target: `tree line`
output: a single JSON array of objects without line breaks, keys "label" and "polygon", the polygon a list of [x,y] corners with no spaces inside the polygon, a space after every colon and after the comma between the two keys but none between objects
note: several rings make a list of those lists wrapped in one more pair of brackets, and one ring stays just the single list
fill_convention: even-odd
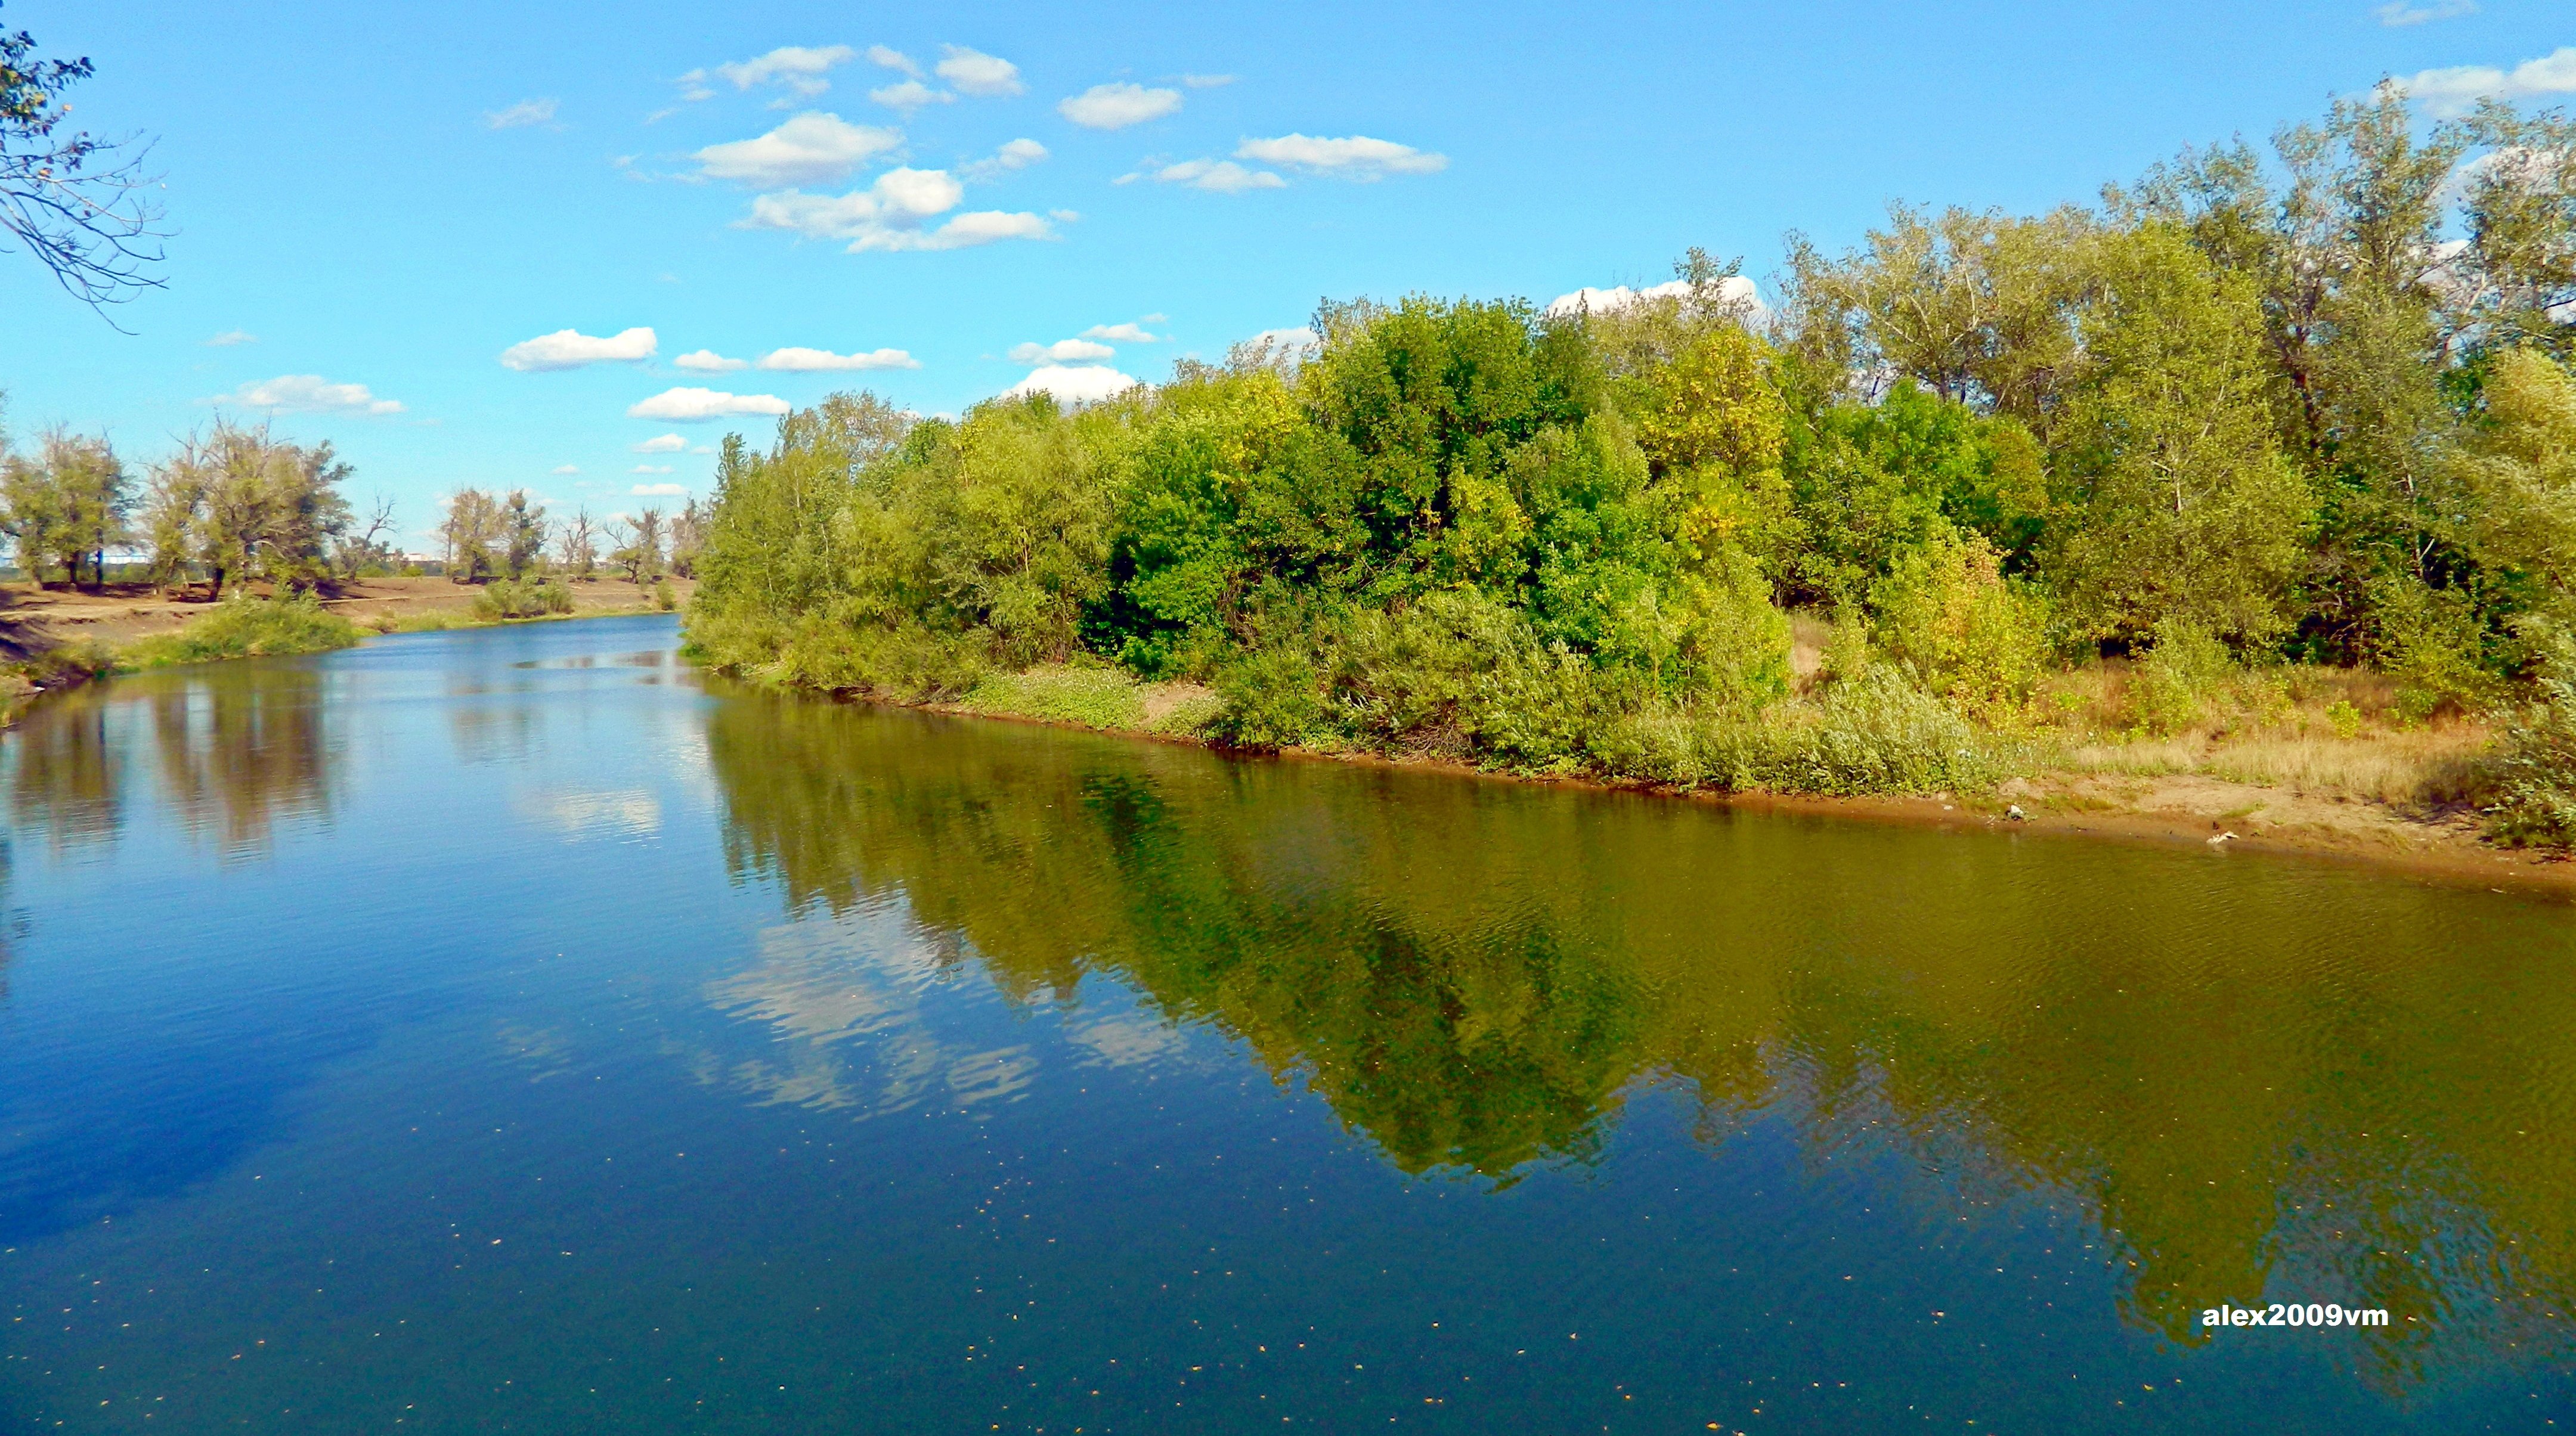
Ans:
[{"label": "tree line", "polygon": [[[181,439],[171,457],[137,475],[106,438],[49,427],[22,453],[0,432],[0,534],[10,541],[20,568],[38,583],[105,585],[111,553],[140,555],[146,579],[164,589],[205,577],[215,598],[245,579],[297,588],[404,570],[408,562],[395,542],[393,501],[379,497],[361,518],[342,491],[353,470],[327,442],[303,446],[276,438],[267,427],[221,420]],[[706,530],[709,511],[692,498],[675,516],[653,508],[598,521],[584,509],[557,523],[523,489],[503,492],[468,487],[453,495],[440,528],[448,576],[459,582],[553,576],[592,580],[605,568],[641,584],[671,573],[690,576]]]},{"label": "tree line", "polygon": [[388,569],[401,558],[393,543],[393,503],[379,498],[361,521],[340,489],[352,472],[327,442],[307,447],[275,438],[266,427],[223,420],[180,440],[176,453],[138,478],[106,438],[48,428],[27,453],[16,452],[0,435],[0,534],[11,539],[20,568],[41,585],[56,574],[67,584],[106,583],[109,552],[141,551],[148,580],[165,589],[203,572],[217,598],[234,582],[255,578],[297,587]]},{"label": "tree line", "polygon": [[2373,668],[2394,678],[2406,721],[2546,696],[2576,633],[2576,123],[2497,107],[2426,127],[2387,89],[2279,133],[2266,155],[2241,142],[2186,153],[2090,204],[2036,216],[1898,207],[1848,253],[1790,235],[1782,304],[1767,319],[1730,300],[1732,270],[1694,251],[1674,284],[1604,313],[1420,296],[1322,305],[1311,354],[1239,351],[1222,364],[1180,363],[1168,384],[1069,412],[1042,396],[988,401],[955,420],[919,419],[862,394],[789,415],[768,451],[726,442],[690,633],[716,663],[818,686],[913,696],[960,692],[989,673],[1084,657],[1217,688],[1233,740],[1437,747],[1512,763],[1724,779],[1730,732],[1815,696],[1792,678],[1789,614],[1832,622],[1824,695],[1864,729],[1946,743],[1943,712],[1995,729],[2029,725],[2041,679],[2066,665],[2122,656],[2178,673],[2289,663]]},{"label": "tree line", "polygon": [[668,574],[691,577],[705,540],[711,510],[691,497],[676,515],[648,506],[634,514],[595,519],[585,506],[549,524],[546,509],[523,489],[503,491],[466,488],[453,495],[438,531],[443,543],[446,573],[458,582],[554,577],[590,581],[605,567],[640,585]]}]

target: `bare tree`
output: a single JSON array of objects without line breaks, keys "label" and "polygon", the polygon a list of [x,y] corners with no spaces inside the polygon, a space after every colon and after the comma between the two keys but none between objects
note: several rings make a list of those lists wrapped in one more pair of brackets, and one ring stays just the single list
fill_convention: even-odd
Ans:
[{"label": "bare tree", "polygon": [[600,531],[583,507],[571,517],[558,523],[556,540],[558,561],[569,577],[586,580],[594,577],[598,560],[596,541]]},{"label": "bare tree", "polygon": [[148,267],[163,260],[161,212],[149,195],[154,181],[140,169],[148,147],[134,139],[102,140],[85,133],[55,134],[69,108],[59,97],[64,88],[95,73],[90,59],[48,60],[35,57],[33,36],[0,32],[0,238],[15,238],[47,266],[64,288],[105,316],[105,305],[126,302],[142,290],[165,285]]}]

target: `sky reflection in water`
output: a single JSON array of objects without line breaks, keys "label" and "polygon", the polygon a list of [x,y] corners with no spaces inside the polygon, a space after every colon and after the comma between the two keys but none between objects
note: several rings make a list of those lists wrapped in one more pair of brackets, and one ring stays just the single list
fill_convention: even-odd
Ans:
[{"label": "sky reflection in water", "polygon": [[[2195,1429],[2259,1409],[2272,1430],[2518,1428],[2576,1403],[2567,1313],[2576,1271],[2576,978],[2565,906],[2336,866],[2016,836],[1947,835],[1303,762],[1236,762],[1177,747],[784,698],[699,679],[658,617],[395,639],[337,656],[152,674],[47,707],[7,741],[0,777],[10,822],[0,1054],[0,1237],[12,1289],[0,1416],[71,1428],[637,1426],[1210,1431],[1372,1425],[1555,1429]],[[2196,1331],[2201,1307],[2295,1299],[2392,1308],[2388,1331]]]}]

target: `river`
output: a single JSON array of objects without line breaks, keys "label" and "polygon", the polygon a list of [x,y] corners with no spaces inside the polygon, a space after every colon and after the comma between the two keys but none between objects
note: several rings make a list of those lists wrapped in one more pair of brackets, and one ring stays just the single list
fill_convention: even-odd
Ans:
[{"label": "river", "polygon": [[[668,617],[392,637],[341,654],[155,672],[47,702],[0,744],[7,841],[0,909],[0,1423],[60,1430],[1275,1431],[2434,1431],[2567,1429],[2576,1410],[2576,916],[2564,902],[2334,862],[2012,832],[1945,832],[1366,766],[1284,760],[752,691],[688,669]],[[2205,1327],[2205,1311],[2270,1306],[2388,1312],[2387,1325]]]}]

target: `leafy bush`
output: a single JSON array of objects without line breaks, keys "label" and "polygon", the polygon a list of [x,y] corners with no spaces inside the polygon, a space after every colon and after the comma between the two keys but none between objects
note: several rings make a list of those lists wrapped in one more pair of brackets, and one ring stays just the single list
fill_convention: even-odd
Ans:
[{"label": "leafy bush", "polygon": [[2131,721],[2138,727],[2157,734],[2171,734],[2200,721],[2237,670],[2225,646],[2205,628],[2184,619],[2167,618],[2156,625],[2153,645],[2132,670],[2128,692]]},{"label": "leafy bush", "polygon": [[675,588],[666,577],[656,580],[652,590],[652,596],[655,604],[659,611],[670,612],[676,609],[678,600]]},{"label": "leafy bush", "polygon": [[2576,846],[2576,659],[2562,644],[2537,682],[2535,700],[2509,710],[2487,774],[2495,799],[2486,812],[2488,835],[2511,844],[2567,849]]},{"label": "leafy bush", "polygon": [[473,612],[477,618],[486,621],[505,621],[571,613],[573,606],[572,594],[565,584],[548,580],[526,582],[496,579],[479,590],[473,602]]},{"label": "leafy bush", "polygon": [[142,640],[126,649],[123,663],[135,669],[245,657],[314,653],[355,645],[362,637],[361,631],[346,619],[326,611],[310,592],[287,599],[264,599],[236,593],[174,634]]},{"label": "leafy bush", "polygon": [[1312,734],[1323,714],[1319,675],[1307,655],[1285,647],[1258,651],[1226,666],[1212,685],[1227,707],[1210,726],[1213,737],[1227,746],[1262,752],[1297,744]]},{"label": "leafy bush", "polygon": [[1723,732],[1710,764],[1711,776],[1731,787],[1829,795],[1983,791],[2004,777],[2010,765],[1956,710],[1891,668],[1880,667],[1856,682],[1837,685],[1812,709],[1773,709],[1768,722]]},{"label": "leafy bush", "polygon": [[1940,532],[1900,554],[1873,592],[1881,639],[1890,655],[1912,664],[1931,689],[1971,713],[1991,721],[2006,721],[2023,709],[2047,667],[2049,611],[2044,601],[2002,578],[1999,555],[1984,537]]}]

